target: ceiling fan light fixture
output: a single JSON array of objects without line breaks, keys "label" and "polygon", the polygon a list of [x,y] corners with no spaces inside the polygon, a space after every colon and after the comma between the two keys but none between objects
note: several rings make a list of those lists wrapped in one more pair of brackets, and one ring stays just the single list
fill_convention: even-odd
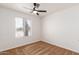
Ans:
[{"label": "ceiling fan light fixture", "polygon": [[38,11],[33,11],[34,14],[38,13],[36,12]]}]

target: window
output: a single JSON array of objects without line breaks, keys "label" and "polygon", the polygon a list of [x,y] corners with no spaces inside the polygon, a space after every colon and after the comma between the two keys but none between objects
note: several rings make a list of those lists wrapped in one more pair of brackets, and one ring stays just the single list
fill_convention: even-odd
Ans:
[{"label": "window", "polygon": [[30,30],[31,24],[30,20],[24,19],[20,17],[16,17],[15,19],[16,25],[16,37],[21,38],[19,37],[30,36],[30,32],[32,32]]}]

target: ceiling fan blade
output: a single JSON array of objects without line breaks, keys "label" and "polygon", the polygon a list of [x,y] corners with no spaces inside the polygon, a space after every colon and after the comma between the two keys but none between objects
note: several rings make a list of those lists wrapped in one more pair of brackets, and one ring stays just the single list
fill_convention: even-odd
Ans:
[{"label": "ceiling fan blade", "polygon": [[38,15],[39,15],[39,13],[35,13]]},{"label": "ceiling fan blade", "polygon": [[35,11],[42,12],[48,12],[45,10],[37,10]]},{"label": "ceiling fan blade", "polygon": [[34,6],[33,11],[35,11],[36,6],[35,8]]}]

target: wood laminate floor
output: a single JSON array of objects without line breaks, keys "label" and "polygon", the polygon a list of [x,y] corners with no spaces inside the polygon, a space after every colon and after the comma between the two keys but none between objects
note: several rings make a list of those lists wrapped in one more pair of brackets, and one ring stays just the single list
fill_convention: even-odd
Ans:
[{"label": "wood laminate floor", "polygon": [[77,55],[79,54],[66,49],[53,45],[40,41],[32,44],[31,44],[20,47],[12,49],[6,51],[0,52],[0,55]]}]

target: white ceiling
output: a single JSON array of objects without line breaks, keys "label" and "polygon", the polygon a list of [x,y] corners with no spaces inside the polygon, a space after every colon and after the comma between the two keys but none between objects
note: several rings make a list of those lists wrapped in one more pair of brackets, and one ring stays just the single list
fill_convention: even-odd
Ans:
[{"label": "white ceiling", "polygon": [[[38,14],[40,14],[40,16],[44,16],[48,14],[52,13],[66,9],[71,7],[74,6],[79,5],[76,3],[40,3],[40,5],[39,9],[47,10],[47,13],[43,13],[43,12]],[[32,15],[36,15],[31,13],[30,14],[31,10],[29,10],[33,8],[33,3],[0,3],[0,7],[1,6],[12,9],[25,13]],[[25,7],[27,8],[24,8]]]}]

